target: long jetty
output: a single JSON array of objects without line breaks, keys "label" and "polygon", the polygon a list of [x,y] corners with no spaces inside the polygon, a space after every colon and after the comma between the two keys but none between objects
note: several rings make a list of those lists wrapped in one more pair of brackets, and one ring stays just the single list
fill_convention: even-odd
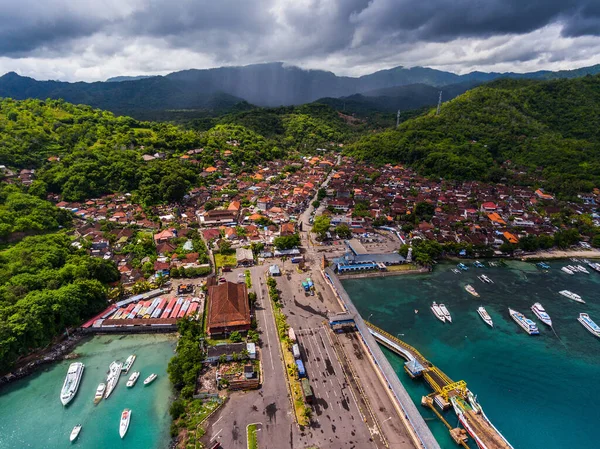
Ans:
[{"label": "long jetty", "polygon": [[346,312],[353,316],[356,327],[374,362],[388,386],[399,407],[402,411],[417,441],[415,443],[425,449],[441,449],[437,441],[402,384],[399,379],[395,371],[381,350],[376,340],[370,331],[365,322],[361,317],[341,283],[333,271],[326,267],[323,274],[334,290],[344,307]]}]

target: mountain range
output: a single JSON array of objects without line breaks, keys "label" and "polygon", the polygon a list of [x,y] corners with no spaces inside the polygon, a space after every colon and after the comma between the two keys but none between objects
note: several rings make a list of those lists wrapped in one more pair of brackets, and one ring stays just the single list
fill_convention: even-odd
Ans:
[{"label": "mountain range", "polygon": [[116,77],[103,82],[86,83],[82,82],[39,81],[10,72],[0,78],[0,97],[10,97],[15,99],[38,98],[60,98],[73,103],[81,103],[123,114],[135,115],[139,111],[178,109],[199,109],[215,111],[224,111],[243,101],[262,106],[294,105],[308,103],[321,99],[333,99],[346,97],[364,107],[382,111],[413,108],[437,103],[439,89],[447,91],[443,99],[449,99],[476,85],[500,78],[522,78],[539,79],[572,78],[600,73],[600,65],[573,70],[556,72],[544,71],[525,73],[495,73],[473,72],[463,75],[422,67],[405,68],[401,66],[358,77],[338,76],[331,72],[319,70],[306,70],[279,62],[236,67],[224,67],[198,70],[194,69],[179,71],[164,76]]}]

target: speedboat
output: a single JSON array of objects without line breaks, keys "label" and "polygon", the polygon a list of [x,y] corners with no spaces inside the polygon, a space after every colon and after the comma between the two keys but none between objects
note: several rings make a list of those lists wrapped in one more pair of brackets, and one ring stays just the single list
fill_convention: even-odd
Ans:
[{"label": "speedboat", "polygon": [[143,381],[144,385],[148,385],[154,381],[157,377],[157,374],[153,373]]},{"label": "speedboat", "polygon": [[562,267],[561,270],[562,271],[570,275],[572,275],[575,273],[572,270],[567,267]]},{"label": "speedboat", "polygon": [[577,268],[578,271],[584,273],[589,274],[589,272],[586,268],[581,265],[578,265],[574,267]]},{"label": "speedboat", "polygon": [[75,362],[70,365],[62,387],[60,397],[61,403],[65,406],[72,401],[76,394],[78,390],[83,372],[85,367],[83,363]]},{"label": "speedboat", "polygon": [[446,318],[445,314],[440,307],[436,302],[433,302],[431,309],[434,314],[440,321],[445,322]]},{"label": "speedboat", "polygon": [[600,337],[600,326],[599,326],[591,319],[587,313],[580,313],[578,320],[589,332],[598,337]]},{"label": "speedboat", "polygon": [[136,355],[130,355],[126,360],[126,361],[122,368],[122,371],[127,374],[132,366],[136,359]]},{"label": "speedboat", "polygon": [[478,297],[480,296],[477,292],[471,285],[467,285],[466,287],[465,285],[465,290],[472,295],[476,297]]},{"label": "speedboat", "polygon": [[450,313],[444,304],[439,304],[439,308],[442,312],[444,314],[445,320],[449,322],[450,324],[452,321],[452,319]]},{"label": "speedboat", "polygon": [[109,373],[107,379],[107,385],[105,393],[105,399],[107,399],[113,391],[117,384],[121,374],[122,370],[122,363],[114,361],[110,364]]},{"label": "speedboat", "polygon": [[97,388],[94,399],[94,404],[98,404],[101,401],[104,394],[106,388],[106,384],[104,383],[100,383]]},{"label": "speedboat", "polygon": [[551,327],[552,327],[552,321],[550,317],[547,313],[542,305],[538,302],[536,302],[531,308],[531,309],[538,318],[545,324]]},{"label": "speedboat", "polygon": [[489,325],[491,327],[493,327],[493,322],[491,317],[483,306],[480,306],[477,310],[478,313],[485,323]]},{"label": "speedboat", "polygon": [[527,318],[522,314],[514,310],[509,308],[510,315],[516,323],[530,335],[539,335],[539,330],[536,324],[531,320]]},{"label": "speedboat", "polygon": [[127,387],[130,388],[134,386],[138,379],[140,374],[140,372],[133,372],[133,373],[128,380],[126,384]]},{"label": "speedboat", "polygon": [[81,424],[77,424],[72,430],[70,436],[70,442],[72,442],[76,440],[81,430],[82,426]]},{"label": "speedboat", "polygon": [[459,263],[458,265],[457,263],[457,268],[463,271],[467,271],[468,269],[468,268],[465,264],[461,263]]},{"label": "speedboat", "polygon": [[130,422],[131,416],[131,410],[129,409],[124,409],[121,415],[120,423],[119,432],[121,438],[124,438],[125,434],[127,433]]},{"label": "speedboat", "polygon": [[580,295],[574,293],[568,290],[563,290],[558,293],[574,301],[581,303],[585,303],[585,302]]}]

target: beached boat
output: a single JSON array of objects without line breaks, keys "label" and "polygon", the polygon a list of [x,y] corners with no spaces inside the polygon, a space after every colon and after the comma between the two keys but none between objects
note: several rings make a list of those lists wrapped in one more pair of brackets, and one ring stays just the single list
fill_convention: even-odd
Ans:
[{"label": "beached boat", "polygon": [[439,304],[439,307],[442,312],[443,313],[446,320],[447,321],[451,324],[452,320],[450,313],[444,304],[442,303],[443,304]]},{"label": "beached boat", "polygon": [[600,326],[599,326],[591,319],[587,313],[580,313],[578,320],[589,332],[598,337],[600,337]]},{"label": "beached boat", "polygon": [[76,394],[78,390],[83,372],[85,367],[83,363],[75,362],[70,365],[62,387],[60,397],[61,403],[65,406],[72,401]]},{"label": "beached boat", "polygon": [[125,434],[127,433],[130,422],[131,416],[131,410],[129,409],[124,409],[121,415],[119,430],[120,438],[124,438]]},{"label": "beached boat", "polygon": [[102,399],[106,388],[106,384],[104,383],[100,383],[97,388],[94,399],[94,404],[98,404]]},{"label": "beached boat", "polygon": [[157,374],[153,373],[143,381],[144,385],[148,385],[154,381],[157,377]]},{"label": "beached boat", "polygon": [[133,372],[131,376],[129,378],[126,384],[127,387],[130,388],[134,386],[138,379],[140,375],[140,372]]},{"label": "beached boat", "polygon": [[445,322],[446,320],[445,314],[444,313],[441,309],[439,305],[435,302],[432,303],[431,309],[434,314],[440,321]]},{"label": "beached boat", "polygon": [[77,424],[72,430],[70,434],[70,442],[74,442],[78,437],[82,428],[82,426],[81,424]]},{"label": "beached boat", "polygon": [[122,370],[122,363],[114,361],[110,364],[107,380],[107,385],[105,393],[105,400],[110,396],[117,384],[121,374]]},{"label": "beached boat", "polygon": [[491,317],[483,306],[480,306],[477,310],[478,314],[479,314],[483,321],[491,327],[493,327],[493,322]]},{"label": "beached boat", "polygon": [[581,303],[585,303],[585,302],[580,295],[574,293],[568,290],[563,290],[558,293],[574,301]]},{"label": "beached boat", "polygon": [[514,310],[509,308],[510,315],[517,324],[530,335],[539,335],[539,330],[536,324],[531,320],[527,318],[522,314]]},{"label": "beached boat", "polygon": [[531,308],[531,309],[538,318],[545,324],[551,327],[552,327],[552,321],[550,317],[547,313],[542,305],[538,302],[536,302]]},{"label": "beached boat", "polygon": [[134,363],[136,359],[136,355],[133,354],[128,357],[122,368],[122,373],[123,371],[126,375],[127,374]]},{"label": "beached boat", "polygon": [[468,286],[465,286],[465,290],[472,295],[476,297],[478,297],[480,296],[476,290],[470,285],[466,285]]},{"label": "beached boat", "polygon": [[567,267],[562,267],[561,270],[562,271],[566,273],[567,274],[572,275],[575,273],[572,270]]}]

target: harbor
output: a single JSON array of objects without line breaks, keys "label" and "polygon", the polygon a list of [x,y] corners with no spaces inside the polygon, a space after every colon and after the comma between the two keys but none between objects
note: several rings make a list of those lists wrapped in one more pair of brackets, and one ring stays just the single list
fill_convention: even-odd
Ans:
[{"label": "harbor", "polygon": [[[534,449],[561,449],[565,447],[595,447],[595,424],[600,418],[593,396],[594,380],[600,376],[600,341],[577,319],[585,312],[598,323],[600,319],[600,274],[593,272],[571,276],[561,272],[560,267],[573,263],[569,261],[548,261],[549,269],[544,271],[531,262],[510,261],[504,266],[477,268],[470,265],[468,270],[456,275],[452,270],[457,264],[439,263],[431,274],[357,281],[344,279],[343,286],[362,316],[394,338],[414,347],[446,377],[430,370],[429,378],[440,386],[463,380],[477,398],[489,420],[514,448],[527,447]],[[445,411],[421,405],[422,399],[436,392],[425,375],[411,379],[404,368],[408,357],[382,346],[382,350],[442,448],[458,447],[448,431],[462,426],[452,406]],[[531,337],[509,315],[509,307],[518,311],[538,324],[540,335]],[[443,302],[452,313],[452,325],[441,323],[429,309],[433,301]],[[530,308],[537,303],[541,303],[552,320],[552,327],[544,324]],[[586,300],[585,305],[571,300],[558,293],[562,289],[577,292]],[[482,305],[493,320],[493,327],[487,324],[477,312]],[[474,285],[481,297],[476,298],[465,291],[466,284]],[[476,277],[484,274],[488,275],[495,284],[482,283]],[[468,447],[477,448],[473,438],[469,437]],[[569,412],[575,406],[584,413]]]},{"label": "harbor", "polygon": [[[168,411],[172,395],[172,389],[166,371],[168,361],[172,355],[176,340],[172,335],[96,336],[75,348],[77,359],[58,362],[4,388],[0,397],[0,449],[29,448],[57,449],[68,447],[71,433],[77,424],[83,425],[74,443],[81,448],[126,447],[130,449],[161,449],[167,447],[170,441],[169,430],[171,420]],[[107,370],[113,359],[125,362],[130,354],[137,354],[131,370],[142,372],[140,381],[132,388],[125,387],[128,376],[123,373],[109,398],[93,403],[99,383],[107,381]],[[61,403],[61,389],[69,368],[74,363],[81,363],[85,365],[78,389],[67,405]],[[121,412],[127,408],[132,410],[132,417],[127,434],[122,440],[119,431]],[[158,374],[152,385],[144,386],[141,381],[152,374]]]}]

